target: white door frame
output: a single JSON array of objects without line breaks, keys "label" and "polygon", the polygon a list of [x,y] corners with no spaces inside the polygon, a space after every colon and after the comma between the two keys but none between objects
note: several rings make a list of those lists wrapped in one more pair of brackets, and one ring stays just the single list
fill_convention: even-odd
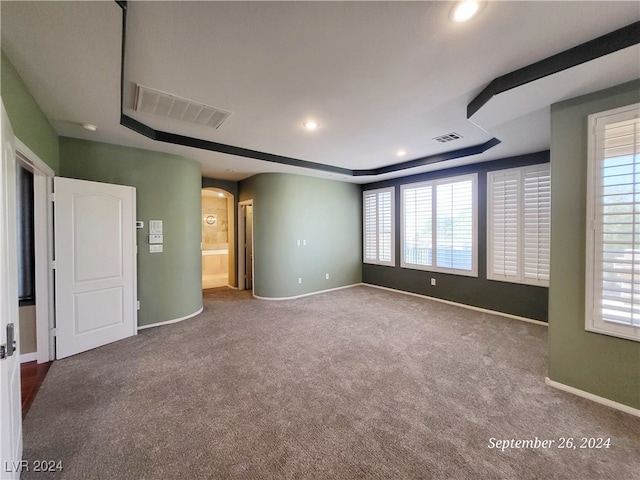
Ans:
[{"label": "white door frame", "polygon": [[26,168],[34,174],[34,236],[35,264],[36,318],[37,363],[44,363],[55,359],[54,337],[52,333],[54,326],[53,293],[53,270],[49,267],[53,257],[53,225],[52,204],[49,199],[52,192],[52,182],[55,172],[18,138],[16,136],[16,157],[18,164]]},{"label": "white door frame", "polygon": [[[245,276],[245,260],[246,256],[245,247],[245,225],[242,219],[242,206],[253,206],[253,199],[245,200],[245,201],[238,202],[238,218],[237,253],[238,263],[237,282],[239,290],[245,290],[246,281]],[[254,233],[254,228],[252,228],[252,249],[253,253],[252,270],[252,295],[255,291],[255,245],[253,231]],[[255,224],[255,209],[254,211],[254,226]]]}]

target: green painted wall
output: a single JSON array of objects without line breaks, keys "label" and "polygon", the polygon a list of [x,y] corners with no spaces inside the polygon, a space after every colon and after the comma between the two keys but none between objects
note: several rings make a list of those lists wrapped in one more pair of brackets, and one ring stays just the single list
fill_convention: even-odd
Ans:
[{"label": "green painted wall", "polygon": [[[353,284],[361,282],[361,193],[359,185],[289,174],[268,173],[254,176],[240,183],[239,201],[254,199],[254,291],[257,296],[274,298],[289,297]],[[297,246],[297,240],[306,240],[307,246]],[[301,285],[296,281],[300,276],[304,280]],[[330,273],[330,280],[325,279],[325,273]]]},{"label": "green painted wall", "polygon": [[26,86],[18,73],[2,50],[0,69],[0,93],[15,135],[18,138],[57,173],[59,169],[59,154],[58,137],[55,131]]},{"label": "green painted wall", "polygon": [[553,380],[635,408],[640,408],[640,343],[585,331],[586,182],[587,178],[587,115],[640,102],[640,80],[612,88],[552,105],[551,112],[552,217],[551,240],[551,275],[549,309],[549,377]]},{"label": "green painted wall", "polygon": [[[60,175],[66,177],[132,186],[137,188],[137,219],[144,221],[144,228],[137,230],[138,254],[138,297],[142,307],[138,313],[138,324],[142,326],[179,318],[192,314],[202,307],[201,243],[201,182],[200,165],[194,161],[168,154],[75,139],[60,137]],[[150,254],[148,246],[148,220],[164,220],[164,252]]]}]

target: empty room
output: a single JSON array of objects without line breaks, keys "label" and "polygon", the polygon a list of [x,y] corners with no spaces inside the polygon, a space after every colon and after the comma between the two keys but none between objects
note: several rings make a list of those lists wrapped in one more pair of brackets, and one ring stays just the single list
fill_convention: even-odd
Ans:
[{"label": "empty room", "polygon": [[634,1],[0,1],[2,167],[0,177],[0,479],[508,479],[636,479],[640,470],[640,5]]}]

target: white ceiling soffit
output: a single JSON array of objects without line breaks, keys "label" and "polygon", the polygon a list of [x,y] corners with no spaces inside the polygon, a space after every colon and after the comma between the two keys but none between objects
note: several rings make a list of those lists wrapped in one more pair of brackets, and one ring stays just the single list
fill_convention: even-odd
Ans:
[{"label": "white ceiling soffit", "polygon": [[[497,94],[492,97],[475,113],[470,118],[475,124],[493,133],[496,127],[539,110],[541,106],[547,106],[563,100],[572,98],[617,85],[640,78],[640,44],[632,46],[576,66],[536,80]],[[545,124],[550,128],[550,119],[548,115]]]}]

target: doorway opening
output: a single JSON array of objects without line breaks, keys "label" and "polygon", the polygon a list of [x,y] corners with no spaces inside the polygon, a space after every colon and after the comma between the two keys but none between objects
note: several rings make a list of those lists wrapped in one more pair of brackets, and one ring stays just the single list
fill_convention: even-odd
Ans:
[{"label": "doorway opening", "polygon": [[19,305],[21,356],[21,362],[36,361],[40,364],[53,360],[55,356],[54,338],[51,333],[54,326],[53,305],[53,270],[49,267],[53,256],[52,225],[52,204],[49,197],[52,192],[52,180],[55,172],[18,139],[16,139],[16,164],[19,182],[17,203],[20,211],[17,219],[19,243],[27,242],[24,246],[20,246],[19,263]]},{"label": "doorway opening", "polygon": [[232,281],[231,277],[233,257],[230,246],[234,244],[234,196],[225,190],[214,188],[204,188],[202,192],[202,238],[201,242],[202,258],[202,288],[206,289],[229,286]]},{"label": "doorway opening", "polygon": [[254,238],[253,231],[254,221],[253,200],[246,200],[248,201],[239,202],[238,207],[238,288],[241,290],[253,290],[254,282]]}]

